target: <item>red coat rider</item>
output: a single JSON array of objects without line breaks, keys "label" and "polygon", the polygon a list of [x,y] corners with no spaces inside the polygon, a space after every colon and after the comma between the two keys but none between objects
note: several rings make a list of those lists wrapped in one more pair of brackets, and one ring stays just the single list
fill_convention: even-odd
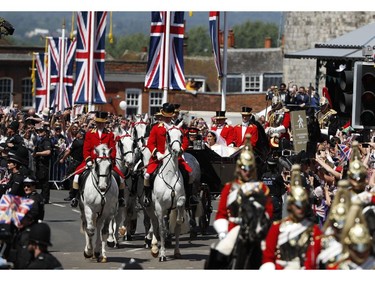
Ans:
[{"label": "red coat rider", "polygon": [[235,137],[233,127],[227,124],[226,123],[225,111],[216,111],[215,121],[215,125],[211,126],[211,130],[219,132],[222,137],[226,140],[226,143],[229,147],[229,145],[234,146],[235,142]]},{"label": "red coat rider", "polygon": [[[150,178],[151,174],[153,174],[165,155],[166,145],[167,139],[166,141],[167,133],[165,123],[172,125],[172,118],[175,111],[174,104],[164,103],[161,112],[162,115],[161,120],[159,123],[152,127],[147,143],[147,146],[151,154],[151,158],[144,176],[144,184],[145,198],[144,203],[146,207],[150,205],[151,199],[152,188],[150,182]],[[178,160],[179,162],[179,167],[183,168],[185,171],[181,170],[182,173],[187,172],[189,175],[189,185],[191,184],[190,177],[192,170],[186,161],[185,161],[181,155]],[[183,135],[182,144],[182,151],[186,150],[189,145],[188,139],[181,129]],[[184,188],[188,199],[189,198],[191,186]]]},{"label": "red coat rider", "polygon": [[[79,188],[78,183],[79,175],[82,173],[86,166],[90,168],[93,164],[92,161],[96,159],[97,155],[95,153],[95,147],[101,144],[107,144],[108,148],[112,149],[110,157],[115,164],[116,152],[116,145],[114,135],[112,132],[105,128],[105,125],[107,121],[108,113],[106,112],[96,112],[96,128],[89,131],[85,134],[83,149],[83,156],[84,160],[76,169],[75,176],[73,182],[74,198],[71,203],[72,207],[76,207],[78,203],[78,190]],[[113,165],[113,170],[121,177],[121,182],[119,192],[119,200],[120,206],[124,206],[124,176],[120,169],[115,165]]]},{"label": "red coat rider", "polygon": [[234,127],[234,136],[235,146],[238,147],[244,145],[245,140],[244,136],[248,134],[252,135],[251,136],[251,143],[252,147],[255,147],[257,143],[258,139],[258,129],[256,125],[250,123],[250,120],[252,108],[248,107],[242,107],[242,123],[235,126]]}]

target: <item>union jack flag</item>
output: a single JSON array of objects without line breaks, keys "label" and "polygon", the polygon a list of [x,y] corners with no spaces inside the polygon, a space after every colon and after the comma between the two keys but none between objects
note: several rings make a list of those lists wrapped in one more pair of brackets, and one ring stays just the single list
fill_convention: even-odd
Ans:
[{"label": "union jack flag", "polygon": [[219,79],[223,76],[221,62],[220,49],[219,40],[219,36],[220,22],[219,20],[220,12],[209,12],[209,29],[212,47],[215,63]]},{"label": "union jack flag", "polygon": [[13,223],[17,227],[21,225],[21,221],[26,214],[30,209],[34,201],[34,200],[13,195],[8,194],[2,196],[0,202],[0,224],[9,224]]},{"label": "union jack flag", "polygon": [[107,12],[77,12],[77,37],[76,60],[76,81],[73,94],[73,104],[102,104],[106,103],[104,78],[105,66],[105,39]]},{"label": "union jack flag", "polygon": [[36,106],[36,111],[37,113],[42,112],[42,111],[47,105],[47,92],[49,91],[48,78],[49,73],[48,70],[48,65],[46,62],[46,58],[47,54],[43,53],[35,53],[35,58],[36,74],[35,78],[36,78],[35,98]]},{"label": "union jack flag", "polygon": [[[168,12],[151,12],[151,27],[150,40],[149,55],[145,83],[145,88],[150,89],[159,89],[168,88],[172,90],[186,90],[184,71],[183,50],[184,30],[184,12],[171,12],[171,17],[174,21],[171,21],[169,34],[167,34],[166,26],[167,14]],[[165,67],[169,68],[168,77],[165,77]],[[169,43],[169,54],[166,54],[166,44]],[[168,65],[166,66],[166,61],[168,61]]]},{"label": "union jack flag", "polygon": [[[49,53],[50,69],[50,85],[55,86],[53,91],[51,92],[51,96],[50,101],[51,105],[56,111],[60,111],[66,108],[71,106],[72,102],[73,80],[73,68],[74,58],[76,46],[76,39],[72,40],[65,38],[60,37],[58,38],[52,38],[48,38]],[[62,78],[60,74],[61,68],[61,62],[63,65],[63,71]],[[61,80],[63,84],[62,89],[62,93],[60,93],[60,84]]]},{"label": "union jack flag", "polygon": [[339,152],[339,162],[342,163],[350,160],[350,157],[352,150],[350,147],[344,144],[338,144]]}]

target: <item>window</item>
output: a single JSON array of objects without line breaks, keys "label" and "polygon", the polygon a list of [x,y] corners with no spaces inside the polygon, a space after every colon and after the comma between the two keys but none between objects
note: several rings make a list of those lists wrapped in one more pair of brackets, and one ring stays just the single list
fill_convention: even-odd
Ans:
[{"label": "window", "polygon": [[282,83],[283,75],[282,73],[264,73],[263,76],[263,90],[265,91],[272,86],[277,86],[278,88],[281,83]]},{"label": "window", "polygon": [[126,110],[126,115],[129,116],[139,114],[141,114],[141,90],[139,89],[126,89],[125,93],[126,97],[126,101],[127,105]]},{"label": "window", "polygon": [[249,75],[244,75],[243,86],[243,92],[248,93],[257,93],[261,91],[261,76],[256,74],[251,74]]},{"label": "window", "polygon": [[32,86],[32,82],[30,78],[25,78],[23,79],[22,80],[22,86],[21,84],[22,90],[22,107],[30,107],[33,105]]},{"label": "window", "polygon": [[12,79],[8,78],[1,78],[0,81],[0,106],[9,106],[10,104],[12,90],[13,86]]},{"label": "window", "polygon": [[151,116],[153,116],[155,113],[160,111],[160,109],[162,106],[163,93],[161,92],[149,92],[149,99],[150,109],[149,111]]},{"label": "window", "polygon": [[243,79],[242,75],[228,75],[227,78],[227,92],[242,92],[242,79]]}]

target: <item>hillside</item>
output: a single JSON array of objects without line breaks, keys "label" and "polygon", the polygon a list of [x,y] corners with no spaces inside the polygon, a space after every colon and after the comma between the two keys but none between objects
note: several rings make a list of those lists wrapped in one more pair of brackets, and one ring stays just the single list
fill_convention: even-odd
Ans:
[{"label": "hillside", "polygon": [[[12,39],[21,44],[27,45],[36,44],[41,45],[45,43],[41,39],[41,35],[57,36],[61,34],[61,28],[65,19],[66,24],[66,31],[68,35],[71,30],[72,13],[68,12],[0,12],[0,17],[3,17],[13,25],[15,29]],[[113,32],[115,36],[125,36],[130,34],[139,33],[148,34],[150,27],[150,12],[113,12]],[[227,12],[227,19],[229,28],[250,21],[257,21],[270,22],[279,25],[281,21],[282,12]],[[198,26],[203,26],[208,28],[208,12],[194,12],[191,17],[186,11],[185,15],[186,23],[186,32],[191,28]]]}]

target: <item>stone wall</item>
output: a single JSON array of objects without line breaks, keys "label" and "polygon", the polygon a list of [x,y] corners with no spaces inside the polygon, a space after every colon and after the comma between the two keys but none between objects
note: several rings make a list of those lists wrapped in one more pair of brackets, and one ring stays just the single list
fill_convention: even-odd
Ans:
[{"label": "stone wall", "polygon": [[[373,22],[375,19],[375,12],[325,12],[320,11],[316,12],[284,12],[284,38],[285,42],[284,49],[284,54],[314,48],[315,43],[324,43]],[[293,80],[298,86],[308,86],[310,82],[315,86],[316,66],[316,59],[284,59],[284,64],[283,68],[284,76],[284,81],[288,82]],[[323,87],[325,83],[324,79],[320,81],[319,88]]]}]

